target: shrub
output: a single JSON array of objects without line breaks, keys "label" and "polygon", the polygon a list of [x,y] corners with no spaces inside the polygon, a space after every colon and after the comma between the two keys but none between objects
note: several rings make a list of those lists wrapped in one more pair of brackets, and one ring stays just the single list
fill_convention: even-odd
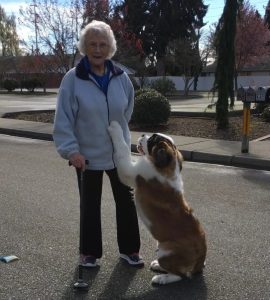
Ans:
[{"label": "shrub", "polygon": [[143,89],[139,89],[135,91],[135,99],[140,95],[142,94],[151,91],[149,92],[154,91],[153,89],[149,88],[141,88]]},{"label": "shrub", "polygon": [[165,77],[161,78],[151,82],[150,86],[151,88],[156,90],[162,94],[162,95],[166,95],[176,91],[176,89],[175,85],[173,81]]},{"label": "shrub", "polygon": [[31,79],[26,79],[21,81],[21,88],[24,88],[31,92],[34,92],[35,88],[39,87],[40,86],[41,86],[40,80],[37,78],[29,78]]},{"label": "shrub", "polygon": [[255,105],[255,109],[254,109],[257,114],[258,112],[260,115],[269,104],[265,103],[266,102],[262,102],[260,103],[256,103]]},{"label": "shrub", "polygon": [[263,111],[262,115],[263,119],[267,122],[270,122],[270,106],[267,106]]},{"label": "shrub", "polygon": [[13,79],[4,79],[2,85],[3,83],[3,88],[9,91],[10,92],[16,89],[16,87],[17,89],[19,85],[17,81]]},{"label": "shrub", "polygon": [[138,90],[135,96],[135,101],[133,113],[132,118],[132,122],[133,122],[139,125],[157,125],[166,123],[168,121],[170,114],[170,106],[169,102],[166,97],[154,90],[148,89],[141,89],[143,90]]}]

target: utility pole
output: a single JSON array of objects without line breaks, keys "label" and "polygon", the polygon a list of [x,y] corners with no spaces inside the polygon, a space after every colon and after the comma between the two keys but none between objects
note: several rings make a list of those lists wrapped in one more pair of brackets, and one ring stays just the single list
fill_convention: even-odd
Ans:
[{"label": "utility pole", "polygon": [[37,8],[36,0],[33,0],[33,4],[29,5],[34,7],[34,18],[35,34],[35,55],[38,55],[39,53],[38,44],[37,37],[38,39],[38,34],[37,30],[38,31],[37,19],[36,6]]}]

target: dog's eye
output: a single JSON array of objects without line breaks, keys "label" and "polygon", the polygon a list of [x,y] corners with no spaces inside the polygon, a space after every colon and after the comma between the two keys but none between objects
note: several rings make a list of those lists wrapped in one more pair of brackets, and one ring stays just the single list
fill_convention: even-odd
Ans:
[{"label": "dog's eye", "polygon": [[159,136],[157,134],[153,134],[148,140],[147,142],[148,152],[151,153],[153,146],[158,143],[159,139]]}]

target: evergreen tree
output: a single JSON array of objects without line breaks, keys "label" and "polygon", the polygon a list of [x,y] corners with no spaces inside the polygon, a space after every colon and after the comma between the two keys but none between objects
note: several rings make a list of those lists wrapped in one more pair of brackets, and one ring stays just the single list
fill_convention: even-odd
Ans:
[{"label": "evergreen tree", "polygon": [[266,24],[269,29],[270,29],[270,1],[268,1],[268,3],[265,9],[264,23]]},{"label": "evergreen tree", "polygon": [[16,27],[15,16],[13,15],[9,17],[10,16],[7,16],[4,10],[0,4],[0,49],[2,53],[2,56],[15,56],[19,55],[19,39],[17,34]]},{"label": "evergreen tree", "polygon": [[163,75],[164,73],[164,60],[169,43],[180,38],[188,38],[193,34],[195,29],[201,28],[204,24],[203,19],[207,11],[207,6],[203,4],[203,0],[159,0],[155,1],[149,0],[145,1],[141,0],[136,1],[132,0],[125,0],[120,7],[122,14],[127,25],[126,30],[133,33],[141,40],[144,53],[151,59],[157,63],[158,74]]},{"label": "evergreen tree", "polygon": [[217,59],[217,66],[215,74],[214,90],[218,92],[218,98],[216,106],[216,113],[217,127],[220,129],[224,129],[228,127],[229,123],[228,114],[228,109],[229,107],[228,100],[230,97],[232,106],[234,103],[234,92],[233,85],[234,81],[235,61],[235,47],[236,25],[236,21],[237,13],[241,0],[226,0],[225,6],[217,27],[216,43]]}]

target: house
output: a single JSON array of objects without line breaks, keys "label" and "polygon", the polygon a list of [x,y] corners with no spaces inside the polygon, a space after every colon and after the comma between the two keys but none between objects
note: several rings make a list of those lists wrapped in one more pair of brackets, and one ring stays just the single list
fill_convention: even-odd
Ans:
[{"label": "house", "polygon": [[[45,88],[54,88],[59,87],[61,81],[68,68],[60,68],[55,56],[51,55],[28,55],[26,56],[14,56],[6,57],[0,56],[0,81],[6,78],[11,78],[20,81],[24,79],[31,78],[35,77],[40,79],[44,84]],[[129,76],[133,76],[136,71],[118,62],[114,61],[115,65],[117,66],[126,72]],[[79,53],[75,59],[75,66],[79,62],[82,56]],[[67,66],[71,66],[72,57],[70,55],[69,60],[66,62]]]},{"label": "house", "polygon": [[[238,87],[243,86],[270,86],[270,59],[268,58],[263,61],[259,63],[252,65],[248,65],[244,67],[240,70],[238,74],[237,81]],[[203,70],[199,79],[198,85],[198,89],[205,90],[210,90],[213,85],[215,75],[216,63],[206,66]]]},{"label": "house", "polygon": [[[118,67],[124,71],[130,76],[134,76],[136,72],[135,70],[124,65],[119,62],[112,59],[113,63]],[[83,56],[79,53],[76,56],[75,61],[75,65],[77,65]]]},{"label": "house", "polygon": [[[238,76],[269,76],[270,74],[270,58],[267,58],[259,63],[258,63],[251,65],[244,66],[238,73]],[[214,63],[209,65],[204,68],[201,74],[201,76],[214,76],[216,67],[216,63]]]},{"label": "house", "polygon": [[14,79],[19,81],[31,78],[38,78],[44,85],[44,87],[51,88],[59,86],[60,83],[63,76],[62,72],[58,68],[53,56],[48,56],[42,55],[36,56],[28,55],[26,56],[18,56],[0,57],[0,81],[9,78]]}]

